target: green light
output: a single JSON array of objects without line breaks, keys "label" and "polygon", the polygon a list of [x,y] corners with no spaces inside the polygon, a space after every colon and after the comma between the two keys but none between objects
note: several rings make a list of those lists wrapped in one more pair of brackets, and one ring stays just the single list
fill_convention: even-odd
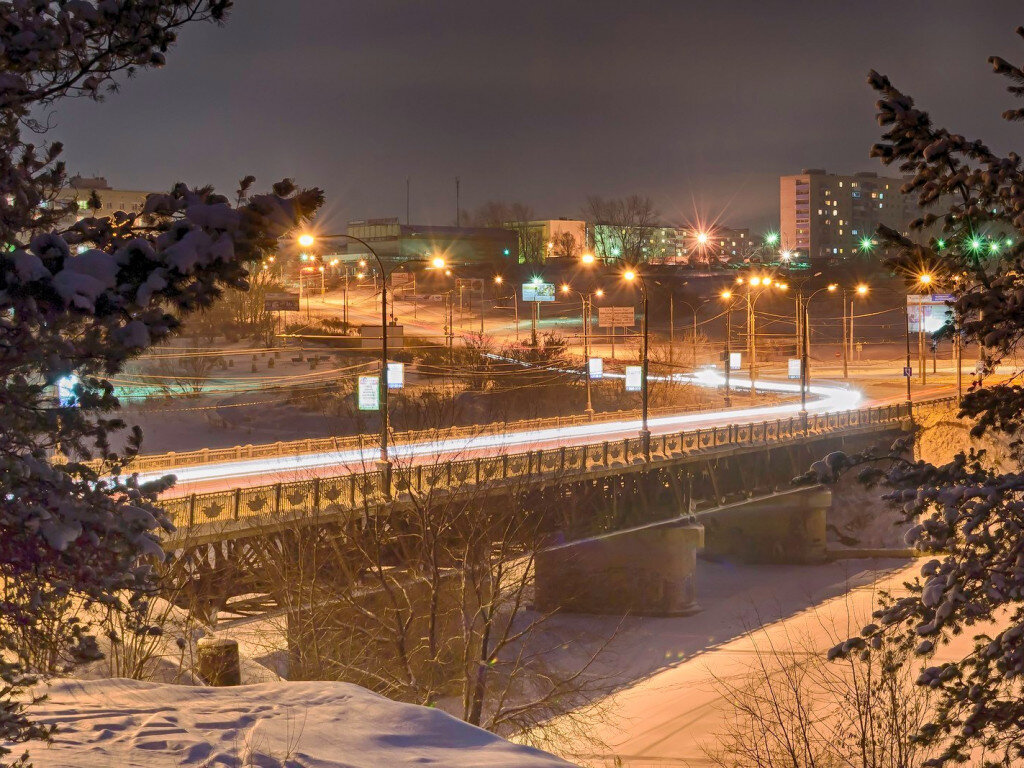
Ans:
[{"label": "green light", "polygon": [[873,250],[874,244],[870,237],[865,237],[860,240],[860,250],[867,252]]},{"label": "green light", "polygon": [[976,236],[970,239],[969,244],[969,249],[974,252],[978,252],[983,246],[982,240]]},{"label": "green light", "polygon": [[992,242],[990,245],[990,252],[994,253],[998,253],[1000,249],[1000,245],[996,242]]},{"label": "green light", "polygon": [[308,254],[303,253],[300,257],[302,261],[308,261],[309,257]]},{"label": "green light", "polygon": [[779,241],[779,233],[775,232],[768,232],[765,237],[765,241],[767,245],[772,246],[776,245]]},{"label": "green light", "polygon": [[612,251],[612,255],[615,256],[619,256],[620,254],[620,249],[618,248],[613,248]]},{"label": "green light", "polygon": [[1006,246],[1007,247],[1011,247],[1013,246],[1013,242],[1012,238],[1007,238],[1005,242]]},{"label": "green light", "polygon": [[503,252],[503,253],[505,256],[509,256],[510,254],[510,249],[506,248],[505,248]]},{"label": "green light", "polygon": [[536,285],[538,285],[542,283],[542,278],[539,276],[534,276],[531,282]]},{"label": "green light", "polygon": [[945,248],[945,241],[941,239],[940,239],[936,241],[936,244],[937,248],[941,249]]}]

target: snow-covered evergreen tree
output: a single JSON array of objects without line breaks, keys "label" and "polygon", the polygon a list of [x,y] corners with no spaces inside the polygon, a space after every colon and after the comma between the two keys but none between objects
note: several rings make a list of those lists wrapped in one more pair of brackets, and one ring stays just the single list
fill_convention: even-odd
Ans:
[{"label": "snow-covered evergreen tree", "polygon": [[[929,554],[907,597],[890,597],[861,635],[833,649],[832,655],[867,654],[889,642],[908,642],[925,664],[918,683],[939,693],[939,705],[920,738],[941,747],[940,755],[928,764],[1018,765],[1024,758],[1024,470],[1000,473],[984,455],[969,450],[942,467],[906,459],[903,440],[889,454],[831,455],[815,464],[804,480],[829,481],[842,472],[858,466],[863,480],[887,486],[885,498],[914,523],[906,542]],[[941,224],[944,234],[922,247],[884,227],[878,235],[896,253],[895,266],[906,268],[911,277],[923,268],[931,272],[955,294],[954,321],[944,330],[985,346],[985,366],[991,374],[997,365],[1013,366],[1024,331],[1024,171],[1018,154],[999,155],[983,143],[935,126],[927,114],[884,76],[872,71],[868,82],[879,94],[878,119],[885,132],[871,154],[913,177],[903,189],[916,195],[923,214],[914,226]],[[1011,435],[1017,466],[1021,466],[1021,429],[1024,424],[1024,390],[1019,363],[1013,377],[993,376],[983,385],[975,384],[962,402],[961,417],[976,419],[975,436],[991,430]],[[972,652],[956,662],[931,664],[928,659],[953,636],[966,632],[978,634]],[[1024,97],[1024,70],[995,56],[989,60],[997,74],[1010,79],[1009,93]],[[995,618],[1009,625],[990,637],[976,626]],[[1002,113],[1010,121],[1024,120],[1024,108]]]},{"label": "snow-covered evergreen tree", "polygon": [[[126,426],[115,417],[118,403],[107,380],[129,359],[174,333],[184,315],[210,304],[226,286],[245,287],[248,265],[276,248],[277,240],[309,217],[323,201],[319,190],[299,190],[287,179],[265,194],[250,193],[251,176],[242,181],[238,207],[211,189],[176,185],[166,194],[150,195],[143,213],[84,218],[61,230],[75,209],[56,200],[66,178],[58,143],[34,145],[43,127],[33,119],[65,97],[98,98],[116,86],[116,76],[161,65],[183,24],[225,19],[230,0],[11,0],[0,3],[0,765],[13,751],[1,746],[47,736],[48,730],[34,725],[19,698],[32,674],[19,643],[34,628],[54,619],[70,598],[109,603],[126,594],[142,601],[151,587],[147,558],[162,556],[157,536],[168,524],[154,501],[169,481],[141,484],[123,474],[124,461],[137,450],[141,436],[135,429],[121,455],[111,449],[110,434]],[[54,391],[57,381],[77,375],[73,403],[58,404]],[[88,653],[72,623],[66,633],[68,655]],[[98,457],[104,464],[99,472],[85,462]]]}]

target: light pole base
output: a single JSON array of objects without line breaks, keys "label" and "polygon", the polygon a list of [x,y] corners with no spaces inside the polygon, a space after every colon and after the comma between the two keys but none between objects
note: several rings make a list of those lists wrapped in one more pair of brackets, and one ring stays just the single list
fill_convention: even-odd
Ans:
[{"label": "light pole base", "polygon": [[649,429],[641,429],[640,434],[642,449],[645,459],[649,461],[651,456],[651,433]]},{"label": "light pole base", "polygon": [[392,497],[392,478],[393,466],[391,460],[378,460],[376,463],[376,468],[380,473],[380,490],[383,497],[390,500]]}]

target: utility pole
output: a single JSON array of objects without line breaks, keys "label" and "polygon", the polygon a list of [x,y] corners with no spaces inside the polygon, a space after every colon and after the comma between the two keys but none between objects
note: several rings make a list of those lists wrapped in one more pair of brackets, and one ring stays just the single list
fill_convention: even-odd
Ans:
[{"label": "utility pole", "polygon": [[[847,291],[844,287],[842,302],[843,307],[842,328],[842,350],[843,376],[844,380],[848,380],[849,376],[849,347],[847,341],[848,326],[847,315]],[[851,314],[852,312],[852,303],[851,305]]]},{"label": "utility pole", "polygon": [[751,394],[753,395],[755,391],[755,367],[756,345],[756,338],[755,315],[753,309],[753,304],[749,284],[746,291],[747,307],[748,354],[748,363]]}]

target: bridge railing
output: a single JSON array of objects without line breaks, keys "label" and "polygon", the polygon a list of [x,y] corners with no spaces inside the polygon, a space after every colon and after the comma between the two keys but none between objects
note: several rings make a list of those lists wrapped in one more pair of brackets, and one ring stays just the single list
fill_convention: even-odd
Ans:
[{"label": "bridge railing", "polygon": [[[330,477],[295,481],[172,498],[162,502],[178,528],[186,528],[198,524],[280,516],[292,517],[319,514],[351,513],[414,493],[419,494],[499,483],[534,482],[550,477],[564,478],[646,462],[640,438],[618,440],[427,464],[394,466],[388,482],[377,468]],[[761,422],[719,426],[651,437],[651,462],[668,460],[727,446],[746,447],[794,442],[811,436],[900,422],[910,416],[906,403],[901,403],[862,409]]]},{"label": "bridge railing", "polygon": [[[195,466],[247,460],[332,452],[360,451],[375,448],[378,438],[374,435],[360,435],[311,438],[262,444],[251,444],[222,448],[206,448],[188,451],[136,456],[127,469],[133,472],[146,473]],[[622,420],[640,420],[640,410],[621,410],[596,413],[591,417],[584,415],[559,416],[439,429],[415,430],[394,433],[391,439],[394,444],[404,444],[500,434],[510,431],[529,431],[572,427],[590,423],[603,423]],[[691,408],[670,406],[651,409],[650,417],[668,416],[699,409],[696,405]]]}]

